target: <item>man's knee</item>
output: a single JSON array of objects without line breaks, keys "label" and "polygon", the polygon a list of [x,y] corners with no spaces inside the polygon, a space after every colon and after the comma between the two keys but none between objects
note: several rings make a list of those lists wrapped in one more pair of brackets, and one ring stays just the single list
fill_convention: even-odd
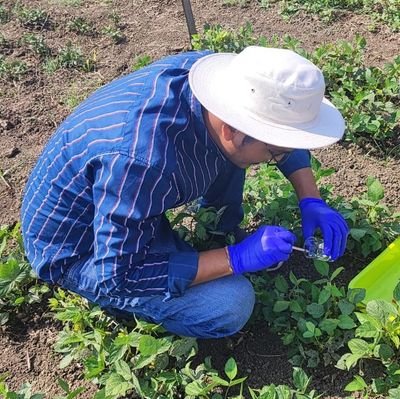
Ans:
[{"label": "man's knee", "polygon": [[253,311],[255,300],[255,295],[253,287],[247,279],[241,276],[227,277],[224,289],[221,292],[222,297],[216,302],[211,302],[209,311],[204,318],[191,326],[187,326],[192,333],[199,338],[218,338],[235,334],[242,329],[249,319]]}]

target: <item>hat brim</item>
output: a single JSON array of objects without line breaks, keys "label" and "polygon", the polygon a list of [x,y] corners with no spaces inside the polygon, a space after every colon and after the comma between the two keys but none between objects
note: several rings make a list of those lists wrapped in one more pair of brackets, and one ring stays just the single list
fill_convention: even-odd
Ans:
[{"label": "hat brim", "polygon": [[289,125],[276,123],[271,120],[257,118],[239,107],[226,89],[226,81],[225,76],[231,62],[237,54],[225,53],[219,53],[206,56],[198,60],[191,68],[189,74],[189,83],[194,95],[207,110],[229,125],[249,136],[266,143],[287,148],[306,149],[313,149],[328,146],[340,140],[344,134],[345,123],[341,114],[330,101],[324,98],[321,104],[318,116],[311,122],[304,124],[293,124]]}]

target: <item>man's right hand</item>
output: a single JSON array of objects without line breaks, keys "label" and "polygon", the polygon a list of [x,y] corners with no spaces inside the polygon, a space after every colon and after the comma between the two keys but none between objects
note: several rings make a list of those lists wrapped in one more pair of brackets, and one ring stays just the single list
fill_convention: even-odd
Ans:
[{"label": "man's right hand", "polygon": [[242,274],[246,272],[255,272],[272,266],[280,262],[288,259],[293,249],[293,246],[296,240],[296,236],[286,229],[278,226],[262,226],[254,233],[241,242],[227,247],[229,254],[231,266],[234,274]]}]

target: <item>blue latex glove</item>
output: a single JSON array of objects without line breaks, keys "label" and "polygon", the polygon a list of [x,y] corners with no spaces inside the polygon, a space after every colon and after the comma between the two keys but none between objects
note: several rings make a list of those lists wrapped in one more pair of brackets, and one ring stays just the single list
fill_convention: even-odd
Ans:
[{"label": "blue latex glove", "polygon": [[303,198],[299,203],[302,221],[303,238],[305,240],[314,235],[315,230],[319,228],[323,234],[324,244],[324,251],[325,255],[330,256],[332,260],[335,260],[344,254],[346,247],[349,230],[347,223],[344,219],[338,212],[327,205],[326,202],[321,199],[315,198]]},{"label": "blue latex glove", "polygon": [[292,247],[296,239],[295,235],[282,227],[274,226],[262,226],[254,233],[238,244],[228,246],[228,250],[233,274],[241,274],[247,272],[255,272],[270,267],[278,262],[287,260],[292,252]]}]

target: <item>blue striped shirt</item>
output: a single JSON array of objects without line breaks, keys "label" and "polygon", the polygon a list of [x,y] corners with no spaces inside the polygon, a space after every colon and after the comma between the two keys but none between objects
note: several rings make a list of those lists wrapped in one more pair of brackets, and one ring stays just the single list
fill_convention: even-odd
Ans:
[{"label": "blue striped shirt", "polygon": [[[96,271],[96,279],[102,296],[143,296],[167,293],[173,296],[181,295],[197,274],[198,253],[192,249],[172,252],[151,250],[165,211],[203,196],[213,198],[218,202],[215,183],[221,174],[238,173],[244,176],[244,172],[229,162],[210,138],[203,119],[201,106],[192,93],[188,84],[188,71],[195,61],[210,52],[190,52],[164,58],[140,70],[118,79],[97,90],[85,101],[61,124],[44,149],[27,183],[22,206],[22,228],[27,257],[40,278],[52,283],[58,283],[70,266],[78,262],[91,262]],[[287,174],[299,168],[309,166],[309,156],[300,151],[287,159],[282,171]],[[220,205],[229,204],[240,213],[241,192],[235,200],[225,199]],[[218,187],[222,199],[224,187]]]}]

